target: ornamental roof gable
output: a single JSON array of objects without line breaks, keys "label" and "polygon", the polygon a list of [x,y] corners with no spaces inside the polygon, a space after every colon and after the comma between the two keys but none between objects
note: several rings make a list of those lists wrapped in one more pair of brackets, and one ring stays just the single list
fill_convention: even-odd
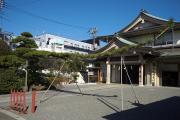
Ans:
[{"label": "ornamental roof gable", "polygon": [[165,24],[169,21],[168,20],[158,17],[154,16],[150,14],[145,11],[141,11],[137,17],[128,25],[120,31],[118,32],[123,33],[124,33],[128,32],[133,31],[141,30],[154,27],[158,26],[167,25]]}]

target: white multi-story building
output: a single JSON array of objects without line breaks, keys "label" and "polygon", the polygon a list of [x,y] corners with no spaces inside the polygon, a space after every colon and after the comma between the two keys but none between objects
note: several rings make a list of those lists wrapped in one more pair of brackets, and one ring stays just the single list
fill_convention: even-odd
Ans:
[{"label": "white multi-story building", "polygon": [[88,43],[78,41],[70,39],[69,39],[55,35],[49,34],[43,34],[41,35],[35,36],[34,41],[35,39],[35,41],[38,46],[38,50],[41,50],[53,52],[59,52],[59,53],[61,52],[74,53],[87,54],[92,51],[93,51],[93,45]]}]

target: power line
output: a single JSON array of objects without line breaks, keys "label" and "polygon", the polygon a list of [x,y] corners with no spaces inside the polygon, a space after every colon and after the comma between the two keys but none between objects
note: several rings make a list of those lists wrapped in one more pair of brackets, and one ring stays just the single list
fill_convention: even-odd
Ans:
[{"label": "power line", "polygon": [[36,2],[42,1],[40,0],[33,0],[31,1],[26,5],[37,3]]},{"label": "power line", "polygon": [[27,11],[19,8],[13,5],[8,4],[8,6],[5,6],[6,9],[11,10],[16,10],[17,11],[25,14],[33,17],[36,18],[47,21],[53,23],[62,25],[67,26],[72,28],[81,29],[87,30],[90,28],[88,27],[87,27],[76,25],[69,24],[62,22],[52,19],[37,15]]},{"label": "power line", "polygon": [[4,6],[4,0],[0,0],[0,9],[1,11]]},{"label": "power line", "polygon": [[26,6],[27,6],[27,7],[31,5],[39,2],[40,1],[42,0],[33,0],[31,1],[25,1],[20,5]]},{"label": "power line", "polygon": [[21,9],[14,6],[10,8],[8,7],[6,8],[13,9],[14,9],[20,12],[33,17],[43,20],[54,23],[66,26],[79,29],[87,29],[85,30],[89,29],[86,27],[74,25],[69,24],[65,23],[52,19],[37,15],[27,11]]}]

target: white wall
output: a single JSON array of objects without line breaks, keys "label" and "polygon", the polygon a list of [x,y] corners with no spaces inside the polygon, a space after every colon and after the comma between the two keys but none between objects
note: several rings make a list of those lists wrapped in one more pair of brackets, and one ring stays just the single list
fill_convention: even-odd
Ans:
[{"label": "white wall", "polygon": [[85,83],[85,82],[82,75],[81,76],[80,72],[76,73],[78,74],[77,81],[77,82],[81,84],[84,83]]},{"label": "white wall", "polygon": [[[43,50],[53,52],[64,52],[73,53],[88,54],[87,52],[79,50],[75,50],[69,49],[68,48],[64,49],[64,45],[70,46],[83,49],[86,50],[93,50],[93,45],[91,44],[86,43],[70,39],[65,38],[58,36],[50,34],[42,34],[44,35],[39,35],[35,37],[35,41],[38,46],[38,50]],[[49,43],[49,45],[47,45],[48,38],[50,38]],[[54,44],[55,43],[57,44]]]}]

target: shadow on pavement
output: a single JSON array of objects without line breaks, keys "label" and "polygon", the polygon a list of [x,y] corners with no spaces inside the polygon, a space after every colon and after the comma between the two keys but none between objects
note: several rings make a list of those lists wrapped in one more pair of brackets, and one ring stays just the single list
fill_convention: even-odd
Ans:
[{"label": "shadow on pavement", "polygon": [[40,103],[42,103],[49,100],[50,99],[60,94],[61,91],[62,92],[71,94],[84,95],[90,96],[103,97],[119,97],[116,95],[109,96],[105,95],[93,94],[82,93],[80,92],[71,91],[59,89],[56,89],[56,91],[59,91],[59,93],[58,93],[51,95],[48,97],[40,101]]},{"label": "shadow on pavement", "polygon": [[60,94],[58,93],[54,94],[53,94],[42,100],[40,100],[40,103],[42,103],[49,100],[50,99]]},{"label": "shadow on pavement", "polygon": [[159,101],[155,102],[145,105],[141,105],[138,107],[127,110],[120,112],[118,112],[102,117],[108,120],[180,120],[180,97],[175,96]]},{"label": "shadow on pavement", "polygon": [[[96,99],[108,107],[116,112],[120,112],[121,110],[121,109],[107,100],[101,97],[100,97]],[[138,106],[143,106],[145,105],[135,102],[137,101],[134,102],[123,100],[124,102],[128,102],[134,105],[135,106],[140,107]],[[121,100],[120,99],[120,101],[121,101]]]},{"label": "shadow on pavement", "polygon": [[67,93],[74,94],[85,95],[90,96],[103,97],[119,97],[117,95],[113,95],[109,96],[105,95],[94,94],[84,93],[72,91],[64,90],[55,90],[58,91]]},{"label": "shadow on pavement", "polygon": [[108,106],[108,107],[116,112],[119,112],[120,110],[118,107],[108,101],[103,98],[98,98],[96,99],[105,105]]}]

